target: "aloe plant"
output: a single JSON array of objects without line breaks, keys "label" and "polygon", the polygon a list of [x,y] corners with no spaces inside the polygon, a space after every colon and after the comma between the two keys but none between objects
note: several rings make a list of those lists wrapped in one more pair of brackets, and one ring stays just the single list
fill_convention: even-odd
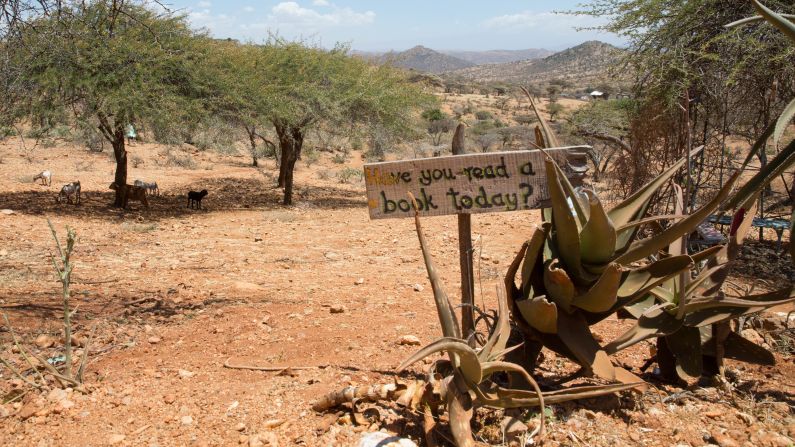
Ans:
[{"label": "aloe plant", "polygon": [[[438,385],[440,397],[446,403],[449,414],[451,432],[458,447],[474,446],[470,424],[474,406],[478,405],[502,408],[510,408],[540,406],[540,422],[537,434],[543,438],[545,428],[544,403],[555,403],[595,397],[641,386],[642,380],[620,384],[586,386],[543,392],[528,371],[521,366],[504,360],[505,355],[519,346],[507,347],[511,329],[507,295],[498,289],[498,305],[496,321],[485,343],[477,349],[471,348],[462,337],[454,312],[435,267],[420,222],[417,203],[411,197],[414,204],[416,229],[432,289],[438,314],[442,328],[443,337],[423,348],[406,360],[397,368],[400,372],[415,362],[437,353],[446,352],[450,358],[436,361],[430,371],[428,381]],[[529,383],[533,389],[505,388],[490,380],[493,375],[500,372],[517,374]],[[443,376],[441,380],[434,378],[437,374]]]}]

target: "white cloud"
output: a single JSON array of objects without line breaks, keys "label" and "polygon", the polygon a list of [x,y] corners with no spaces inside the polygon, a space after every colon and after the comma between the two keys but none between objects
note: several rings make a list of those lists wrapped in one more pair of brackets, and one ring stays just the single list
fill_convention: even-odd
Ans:
[{"label": "white cloud", "polygon": [[485,28],[491,30],[514,31],[524,30],[538,28],[548,29],[553,28],[564,29],[569,32],[572,27],[587,26],[593,26],[595,23],[593,18],[586,16],[563,14],[558,14],[551,12],[543,12],[524,11],[514,14],[509,14],[493,17],[483,21],[481,25]]},{"label": "white cloud", "polygon": [[208,8],[211,6],[211,2],[209,1],[201,1],[196,5],[200,8]]},{"label": "white cloud", "polygon": [[254,8],[250,6],[247,6],[242,9],[246,12],[254,12],[255,10]]},{"label": "white cloud", "polygon": [[313,0],[312,4],[316,6],[329,6],[329,2],[326,0]]},{"label": "white cloud", "polygon": [[268,21],[279,26],[284,26],[297,27],[309,29],[315,29],[327,27],[367,25],[374,22],[376,14],[372,11],[357,12],[349,8],[341,8],[335,7],[330,13],[321,13],[313,9],[301,7],[298,3],[291,1],[286,2],[281,2],[272,8],[271,13],[268,17]]}]

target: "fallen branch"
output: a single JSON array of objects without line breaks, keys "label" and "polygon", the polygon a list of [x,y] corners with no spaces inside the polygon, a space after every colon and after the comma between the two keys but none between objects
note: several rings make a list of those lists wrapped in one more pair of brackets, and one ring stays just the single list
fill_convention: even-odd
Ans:
[{"label": "fallen branch", "polygon": [[242,365],[233,365],[228,362],[232,359],[230,358],[224,362],[223,366],[227,368],[234,369],[254,370],[259,371],[276,372],[280,372],[288,370],[303,370],[318,369],[322,367],[318,366],[264,366]]}]

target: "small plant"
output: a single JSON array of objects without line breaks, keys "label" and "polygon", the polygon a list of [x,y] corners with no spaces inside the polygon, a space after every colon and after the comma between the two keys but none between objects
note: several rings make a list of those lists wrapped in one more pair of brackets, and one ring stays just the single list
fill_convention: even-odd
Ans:
[{"label": "small plant", "polygon": [[338,181],[345,184],[350,183],[353,181],[361,181],[363,178],[363,172],[359,169],[352,168],[350,167],[346,167],[340,171],[337,175]]},{"label": "small plant", "polygon": [[302,153],[302,158],[306,166],[309,167],[319,162],[320,158],[320,153],[316,150],[305,150],[303,154]]},{"label": "small plant", "polygon": [[478,121],[482,121],[492,119],[494,118],[494,116],[491,112],[480,110],[482,111],[477,111],[475,114],[476,118]]},{"label": "small plant", "polygon": [[332,157],[331,161],[336,164],[343,164],[347,163],[348,159],[348,155],[344,153],[337,153]]},{"label": "small plant", "polygon": [[166,162],[167,166],[178,167],[185,169],[197,169],[197,164],[193,158],[193,157],[188,154],[179,154],[174,151],[169,150],[167,156],[167,160]]},{"label": "small plant", "polygon": [[131,159],[131,163],[133,167],[133,168],[137,168],[143,165],[144,163],[144,159],[138,155],[134,155]]},{"label": "small plant", "polygon": [[0,362],[27,385],[39,389],[47,388],[49,385],[43,374],[31,358],[37,360],[39,366],[43,367],[46,373],[54,378],[57,383],[63,388],[82,384],[84,379],[84,373],[88,358],[88,354],[93,333],[93,329],[84,347],[77,371],[72,370],[72,355],[73,339],[71,319],[75,311],[71,307],[70,301],[71,295],[71,275],[74,267],[72,256],[76,239],[76,234],[73,229],[67,227],[66,246],[63,247],[51,222],[47,222],[56,245],[57,253],[51,256],[51,261],[62,286],[63,325],[64,333],[63,370],[59,370],[55,365],[21,345],[12,328],[7,316],[3,313],[4,321],[12,335],[13,342],[25,361],[35,374],[35,378],[30,378],[14,367],[10,361],[0,357]]}]

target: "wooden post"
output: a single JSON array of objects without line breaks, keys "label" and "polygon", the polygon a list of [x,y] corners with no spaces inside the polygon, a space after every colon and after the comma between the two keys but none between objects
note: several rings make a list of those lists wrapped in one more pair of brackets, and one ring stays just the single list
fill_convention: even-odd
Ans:
[{"label": "wooden post", "polygon": [[[469,344],[474,346],[474,337],[470,338],[475,331],[474,324],[474,284],[473,261],[473,250],[471,232],[471,215],[462,213],[457,214],[458,224],[459,256],[461,276],[461,302],[462,306],[461,311],[462,319],[461,323],[462,335],[465,340],[469,339]],[[461,155],[466,154],[465,143],[465,125],[462,123],[457,126],[452,143],[452,151],[453,155]]]}]

